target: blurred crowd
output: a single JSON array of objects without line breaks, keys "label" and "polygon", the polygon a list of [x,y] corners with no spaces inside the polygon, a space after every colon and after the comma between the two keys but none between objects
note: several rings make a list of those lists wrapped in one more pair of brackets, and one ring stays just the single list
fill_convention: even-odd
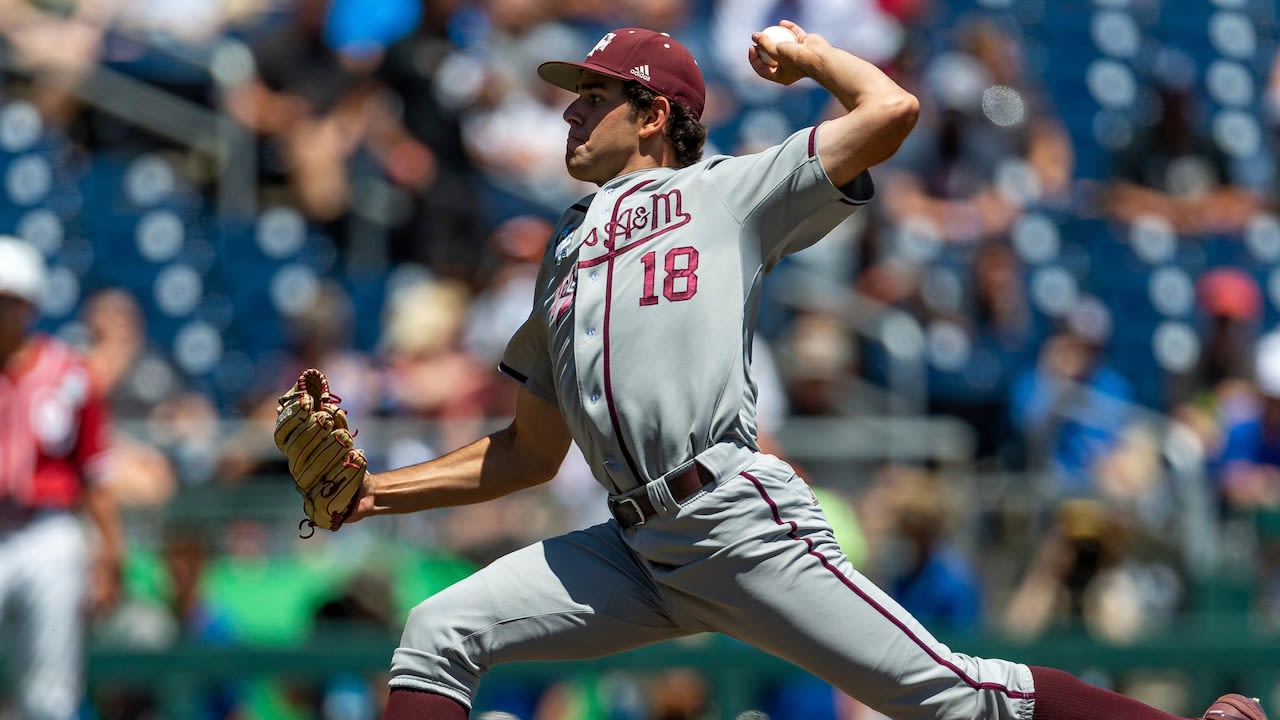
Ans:
[{"label": "blurred crowd", "polygon": [[[766,283],[755,357],[764,443],[806,470],[851,558],[927,626],[948,633],[1004,632],[1024,639],[1079,625],[1112,643],[1137,640],[1197,611],[1205,575],[1237,577],[1240,609],[1266,630],[1280,626],[1280,229],[1276,216],[1280,75],[1275,6],[1248,1],[1184,12],[1174,1],[1029,3],[984,0],[0,0],[0,176],[0,230],[36,244],[53,265],[41,328],[82,348],[119,424],[111,488],[138,518],[169,512],[174,522],[133,525],[126,599],[98,624],[105,641],[157,648],[182,637],[212,644],[297,641],[327,620],[350,618],[387,632],[420,594],[533,539],[605,519],[604,496],[575,450],[548,489],[395,525],[418,555],[386,552],[385,528],[354,527],[338,541],[294,541],[287,509],[246,511],[241,503],[292,498],[270,435],[277,396],[305,366],[324,369],[366,442],[372,470],[420,461],[475,437],[512,412],[516,388],[494,371],[507,339],[527,314],[548,232],[561,209],[592,190],[563,172],[566,93],[535,77],[543,58],[583,56],[607,29],[635,25],[671,32],[691,48],[708,80],[708,155],[760,150],[832,112],[827,95],[810,82],[784,88],[759,80],[746,63],[750,33],[785,17],[878,64],[921,99],[921,121],[899,154],[874,171],[878,199],[816,246],[786,259]],[[492,707],[529,718],[694,718],[706,711],[709,690],[695,672],[641,678],[600,677],[551,689],[495,688]],[[832,451],[854,446],[841,421],[898,416],[959,419],[968,437],[962,466],[931,457],[808,458],[788,446],[788,423],[821,419]],[[341,676],[319,689],[212,687],[206,717],[238,717],[251,700],[283,717],[368,717],[380,684]],[[255,573],[297,572],[291,635],[255,634]],[[808,707],[806,717],[865,717],[849,699],[802,683],[776,689],[776,708]],[[108,687],[97,697],[98,718],[157,717],[157,698]],[[340,584],[313,581],[341,552],[396,559]],[[188,497],[236,508],[203,529],[180,519]]]}]

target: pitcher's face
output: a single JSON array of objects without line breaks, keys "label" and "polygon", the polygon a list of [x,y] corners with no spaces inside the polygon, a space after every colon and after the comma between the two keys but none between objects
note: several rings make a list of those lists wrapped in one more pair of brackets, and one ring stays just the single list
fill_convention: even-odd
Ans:
[{"label": "pitcher's face", "polygon": [[639,130],[644,121],[631,108],[623,91],[623,81],[584,70],[578,89],[579,96],[566,108],[563,117],[570,126],[566,147],[566,166],[570,176],[576,179],[601,185],[622,173],[631,161],[639,155]]}]

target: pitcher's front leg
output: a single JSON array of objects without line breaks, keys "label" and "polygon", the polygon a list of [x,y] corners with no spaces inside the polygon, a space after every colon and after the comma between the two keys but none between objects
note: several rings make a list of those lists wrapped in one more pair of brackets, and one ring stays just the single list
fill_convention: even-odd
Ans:
[{"label": "pitcher's front leg", "polygon": [[435,692],[469,708],[482,675],[496,664],[519,661],[584,659],[602,656],[689,633],[671,622],[648,575],[625,544],[616,525],[611,522],[561,536],[518,550],[422,602],[411,611],[393,661],[390,688]]}]

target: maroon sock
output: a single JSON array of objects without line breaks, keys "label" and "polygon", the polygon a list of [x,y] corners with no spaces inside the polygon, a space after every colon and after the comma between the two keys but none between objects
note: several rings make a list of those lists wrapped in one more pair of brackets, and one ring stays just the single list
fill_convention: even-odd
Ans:
[{"label": "maroon sock", "polygon": [[1035,666],[1031,666],[1035,692],[1033,720],[1184,720],[1117,693],[1091,685],[1061,670]]},{"label": "maroon sock", "polygon": [[441,695],[433,693],[397,688],[390,692],[387,704],[381,720],[466,720],[468,713],[467,709],[456,701]]}]

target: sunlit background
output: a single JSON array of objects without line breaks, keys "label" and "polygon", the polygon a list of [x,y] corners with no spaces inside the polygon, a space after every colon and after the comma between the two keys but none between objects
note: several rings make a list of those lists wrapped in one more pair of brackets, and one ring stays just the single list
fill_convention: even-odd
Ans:
[{"label": "sunlit background", "polygon": [[[270,438],[276,397],[305,366],[324,368],[351,415],[375,471],[431,458],[506,423],[516,387],[494,371],[507,339],[527,313],[545,236],[562,208],[590,190],[563,173],[565,93],[537,80],[538,61],[583,56],[606,30],[625,25],[666,30],[690,46],[708,81],[708,154],[754,152],[836,111],[812,82],[783,88],[755,78],[746,60],[750,34],[784,16],[879,65],[922,100],[921,122],[896,157],[874,171],[878,199],[815,247],[785,260],[767,282],[754,361],[766,440],[813,483],[851,560],[957,650],[1059,666],[1178,714],[1194,714],[1221,691],[1245,691],[1280,709],[1280,344],[1261,342],[1280,320],[1280,223],[1276,216],[1280,94],[1275,3],[1262,0],[164,0],[0,0],[0,228],[39,247],[53,268],[39,327],[84,348],[111,394],[118,432],[113,484],[125,509],[129,547],[123,602],[94,621],[84,718],[376,718],[401,621],[416,602],[515,547],[607,518],[603,495],[575,450],[550,485],[482,506],[375,521],[301,541],[300,504]],[[811,677],[724,639],[703,637],[593,663],[509,668],[484,681],[473,717],[531,720],[758,718],[869,720],[878,716]],[[653,354],[700,352],[654,344]]]}]

